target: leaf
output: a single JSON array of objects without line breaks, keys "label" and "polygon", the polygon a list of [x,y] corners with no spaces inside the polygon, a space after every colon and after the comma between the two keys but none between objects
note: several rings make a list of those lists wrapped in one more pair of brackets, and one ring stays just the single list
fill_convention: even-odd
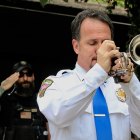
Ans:
[{"label": "leaf", "polygon": [[43,7],[51,1],[49,0],[40,0],[40,2]]}]

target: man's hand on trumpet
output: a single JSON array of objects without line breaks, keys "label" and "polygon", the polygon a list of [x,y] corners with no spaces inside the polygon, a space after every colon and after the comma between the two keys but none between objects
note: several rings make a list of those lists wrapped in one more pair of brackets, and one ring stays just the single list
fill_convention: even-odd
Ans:
[{"label": "man's hand on trumpet", "polygon": [[133,65],[134,65],[128,57],[126,53],[123,52],[122,55],[123,56],[119,58],[114,61],[114,66],[112,66],[111,71],[112,75],[115,79],[117,77],[121,80],[117,82],[124,82],[126,83],[130,81],[132,77],[134,70]]}]

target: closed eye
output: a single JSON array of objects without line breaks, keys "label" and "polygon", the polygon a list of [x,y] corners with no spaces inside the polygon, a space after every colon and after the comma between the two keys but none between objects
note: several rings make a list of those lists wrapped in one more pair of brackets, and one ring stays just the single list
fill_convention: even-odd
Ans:
[{"label": "closed eye", "polygon": [[99,43],[95,40],[93,40],[89,42],[89,45],[97,45]]}]

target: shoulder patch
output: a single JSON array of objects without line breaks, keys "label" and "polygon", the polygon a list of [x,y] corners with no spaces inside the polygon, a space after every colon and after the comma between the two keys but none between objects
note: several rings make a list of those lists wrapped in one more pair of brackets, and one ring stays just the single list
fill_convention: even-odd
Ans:
[{"label": "shoulder patch", "polygon": [[43,81],[40,88],[39,93],[38,93],[40,98],[43,97],[45,92],[47,88],[51,86],[53,82],[53,80],[47,78],[44,80]]}]

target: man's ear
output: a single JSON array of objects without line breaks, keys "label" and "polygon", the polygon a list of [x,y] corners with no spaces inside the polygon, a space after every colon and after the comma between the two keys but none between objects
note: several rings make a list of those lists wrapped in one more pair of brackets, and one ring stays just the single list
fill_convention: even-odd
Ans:
[{"label": "man's ear", "polygon": [[77,40],[76,39],[72,39],[72,42],[73,48],[76,54],[80,53],[79,52],[79,44]]}]

